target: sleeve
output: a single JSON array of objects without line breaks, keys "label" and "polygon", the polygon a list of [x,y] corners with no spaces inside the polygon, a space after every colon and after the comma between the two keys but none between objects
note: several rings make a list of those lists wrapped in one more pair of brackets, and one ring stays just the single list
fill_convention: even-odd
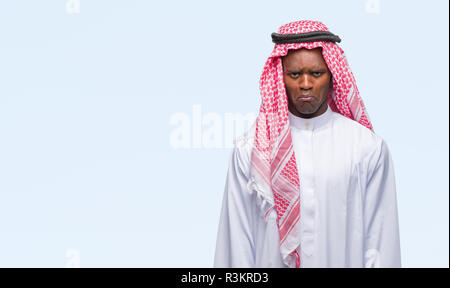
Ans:
[{"label": "sleeve", "polygon": [[401,264],[400,241],[395,179],[393,164],[391,156],[387,146],[382,139],[381,144],[369,158],[368,169],[368,177],[366,191],[364,199],[365,263],[365,268],[376,268],[380,267],[391,268],[400,268]]},{"label": "sleeve", "polygon": [[248,178],[245,172],[248,168],[238,148],[234,147],[229,166],[223,198],[217,238],[214,265],[215,268],[254,267],[255,263],[255,256],[254,239],[252,231],[254,216],[254,207],[251,195],[247,189]]}]

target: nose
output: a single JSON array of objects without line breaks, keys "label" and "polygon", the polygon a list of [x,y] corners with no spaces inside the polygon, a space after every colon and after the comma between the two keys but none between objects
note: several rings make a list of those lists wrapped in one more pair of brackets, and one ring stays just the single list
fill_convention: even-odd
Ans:
[{"label": "nose", "polygon": [[309,74],[304,73],[300,78],[300,89],[303,90],[311,90],[313,88],[313,84]]}]

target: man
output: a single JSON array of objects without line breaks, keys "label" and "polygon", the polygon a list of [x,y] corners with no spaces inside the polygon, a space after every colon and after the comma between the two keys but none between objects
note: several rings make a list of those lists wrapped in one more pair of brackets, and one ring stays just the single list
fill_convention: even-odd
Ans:
[{"label": "man", "polygon": [[260,84],[262,102],[256,122],[252,129],[237,142],[231,158],[224,196],[218,234],[214,266],[219,267],[401,267],[396,190],[392,159],[386,143],[375,134],[342,49],[336,43],[341,39],[330,32],[323,23],[312,21],[298,21],[282,26],[272,37],[275,47],[265,65]]}]

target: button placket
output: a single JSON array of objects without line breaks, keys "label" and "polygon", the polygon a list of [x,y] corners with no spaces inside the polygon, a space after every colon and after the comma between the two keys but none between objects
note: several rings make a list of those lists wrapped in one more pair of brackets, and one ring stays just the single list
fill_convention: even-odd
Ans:
[{"label": "button placket", "polygon": [[312,142],[313,132],[310,130],[305,130],[299,138],[299,144],[301,145],[299,151],[301,151],[299,167],[300,182],[301,220],[301,249],[306,255],[310,256],[313,254],[314,244],[314,236],[315,208],[314,185],[314,179]]}]

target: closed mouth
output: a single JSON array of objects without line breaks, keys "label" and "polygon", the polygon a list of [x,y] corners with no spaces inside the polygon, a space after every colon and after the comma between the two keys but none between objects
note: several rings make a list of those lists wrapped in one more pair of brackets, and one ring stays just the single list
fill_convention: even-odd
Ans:
[{"label": "closed mouth", "polygon": [[305,101],[310,101],[314,99],[314,96],[308,95],[310,96],[302,96],[298,97],[300,100]]}]

